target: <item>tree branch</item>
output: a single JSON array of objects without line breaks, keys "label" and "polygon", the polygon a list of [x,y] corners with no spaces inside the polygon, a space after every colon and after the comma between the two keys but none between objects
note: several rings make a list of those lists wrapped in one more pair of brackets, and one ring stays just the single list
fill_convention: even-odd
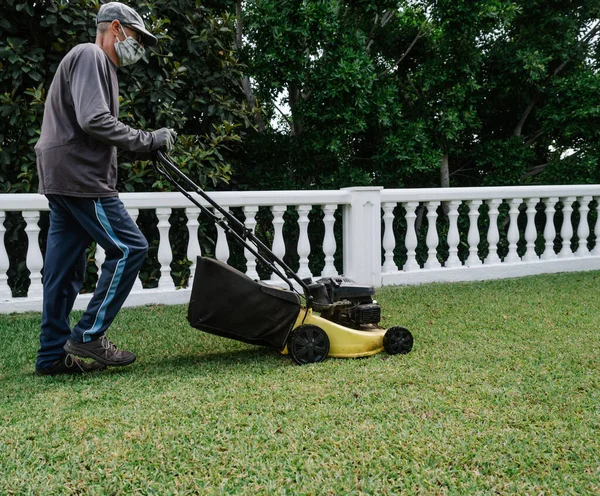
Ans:
[{"label": "tree branch", "polygon": [[379,74],[379,78],[388,74],[399,65],[410,52],[419,39],[425,34],[426,30],[425,28],[427,21],[422,25],[417,34],[407,49],[400,58],[393,63],[391,67]]},{"label": "tree branch", "polygon": [[522,178],[526,178],[534,176],[544,171],[545,169],[549,164],[550,163],[545,163],[533,167],[529,169],[528,169],[526,173],[522,175]]},{"label": "tree branch", "polygon": [[535,96],[530,102],[524,112],[518,124],[513,132],[513,136],[521,136],[523,127],[527,119],[540,97],[539,90],[538,90]]},{"label": "tree branch", "polygon": [[535,142],[540,136],[544,134],[543,130],[540,129],[535,133],[527,138],[527,139],[524,144],[525,146],[529,146]]},{"label": "tree branch", "polygon": [[293,125],[291,121],[290,120],[280,108],[274,103],[273,102],[274,107],[278,110],[281,115],[290,127],[290,130],[294,131],[293,130]]},{"label": "tree branch", "polygon": [[[513,133],[514,136],[521,136],[523,127],[533,108],[539,100],[540,96],[540,91],[538,90],[535,96],[525,110],[520,120]],[[600,21],[597,21],[577,44],[580,46],[587,43],[600,32]],[[570,62],[571,58],[569,57],[560,64],[552,73],[550,79],[558,75],[566,66]],[[541,133],[539,131],[534,136],[526,141],[525,145],[528,146],[539,137]]]},{"label": "tree branch", "polygon": [[[236,0],[236,32],[235,45],[238,52],[241,52],[243,45],[243,29],[242,6],[242,0]],[[253,93],[249,77],[247,75],[243,75],[241,82],[242,88],[246,97],[247,102],[252,110],[258,107],[257,101]],[[259,132],[263,132],[265,129],[265,124],[262,116],[260,112],[256,112],[254,115],[254,120]]]},{"label": "tree branch", "polygon": [[[379,15],[380,14],[376,13],[374,22],[371,30],[367,38],[366,50],[369,51],[371,47],[374,42],[374,37],[375,31],[379,22]],[[382,15],[380,24],[383,28],[395,14],[396,10],[394,9],[387,9]]]},{"label": "tree branch", "polygon": [[235,44],[238,51],[242,50],[243,36],[243,31],[242,8],[242,0],[238,0],[236,3],[236,33]]}]

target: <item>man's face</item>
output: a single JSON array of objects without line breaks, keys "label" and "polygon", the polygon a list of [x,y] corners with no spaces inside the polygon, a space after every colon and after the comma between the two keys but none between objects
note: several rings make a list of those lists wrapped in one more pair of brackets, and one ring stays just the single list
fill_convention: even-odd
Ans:
[{"label": "man's face", "polygon": [[[125,34],[125,37],[130,36],[136,40],[139,44],[143,46],[143,38],[141,34],[128,26],[123,24],[120,25]],[[123,41],[125,40],[120,40]]]}]

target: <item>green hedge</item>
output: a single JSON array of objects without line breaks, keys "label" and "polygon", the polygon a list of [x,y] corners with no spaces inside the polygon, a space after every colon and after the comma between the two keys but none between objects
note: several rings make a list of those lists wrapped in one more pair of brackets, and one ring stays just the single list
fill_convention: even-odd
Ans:
[{"label": "green hedge", "polygon": [[[185,0],[151,0],[136,2],[135,7],[159,40],[158,46],[148,50],[148,63],[141,62],[119,70],[121,120],[134,127],[150,130],[165,126],[176,128],[180,136],[173,155],[180,167],[198,183],[209,189],[230,181],[232,156],[249,126],[252,116],[240,86],[241,70],[235,51],[235,3],[226,1],[200,2]],[[0,193],[34,192],[38,189],[34,147],[39,135],[46,94],[60,60],[76,44],[95,41],[95,17],[101,2],[94,0],[4,0],[0,22]],[[11,263],[8,278],[16,294],[22,295],[28,283],[25,267],[26,240],[21,215],[9,215],[5,224],[7,229],[6,241]],[[122,191],[170,191],[170,185],[156,176],[149,162],[128,162],[126,156],[121,156],[118,189]],[[150,235],[151,253],[142,272],[146,284],[153,285],[157,276],[155,225],[149,216],[140,215],[139,226]],[[95,268],[90,247],[90,263],[85,286],[91,288],[95,282]],[[186,252],[175,235],[175,253]],[[42,219],[42,249],[47,220]]]}]

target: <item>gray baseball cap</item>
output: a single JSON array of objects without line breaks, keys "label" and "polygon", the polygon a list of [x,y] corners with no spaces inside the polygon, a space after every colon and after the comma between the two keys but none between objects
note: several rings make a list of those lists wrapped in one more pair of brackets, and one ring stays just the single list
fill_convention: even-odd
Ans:
[{"label": "gray baseball cap", "polygon": [[122,24],[140,33],[142,37],[145,46],[152,46],[156,45],[158,41],[156,37],[149,32],[145,27],[141,16],[134,10],[130,7],[120,2],[109,2],[101,6],[96,17],[96,23],[107,22],[112,22],[113,20],[117,20]]}]

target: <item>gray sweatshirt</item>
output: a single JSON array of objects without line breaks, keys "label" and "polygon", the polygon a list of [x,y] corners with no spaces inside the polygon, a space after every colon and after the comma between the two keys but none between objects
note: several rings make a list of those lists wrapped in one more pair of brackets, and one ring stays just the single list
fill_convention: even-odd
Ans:
[{"label": "gray sweatshirt", "polygon": [[39,179],[39,193],[83,197],[101,197],[116,196],[117,165],[116,148],[137,152],[148,152],[153,149],[153,133],[133,129],[118,120],[119,110],[117,68],[99,46],[88,43],[75,46],[60,63],[49,90],[45,106],[40,138],[35,147]]}]

